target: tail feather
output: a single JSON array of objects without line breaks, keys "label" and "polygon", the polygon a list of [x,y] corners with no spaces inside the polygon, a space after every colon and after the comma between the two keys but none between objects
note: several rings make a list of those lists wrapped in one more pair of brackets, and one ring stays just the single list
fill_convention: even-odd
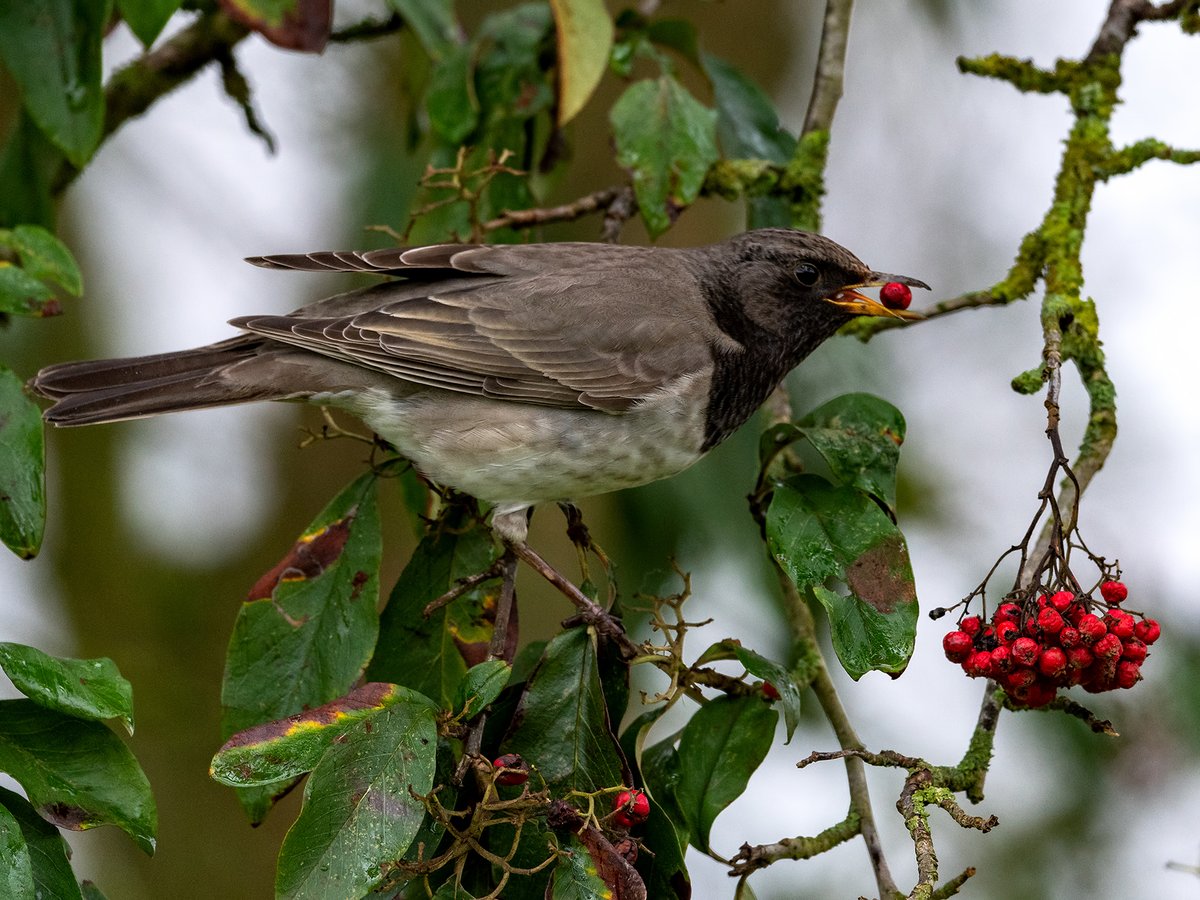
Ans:
[{"label": "tail feather", "polygon": [[263,342],[259,339],[240,337],[192,350],[152,356],[64,363],[44,368],[30,383],[30,388],[38,394],[56,401],[44,414],[45,421],[62,426],[74,426],[135,419],[169,412],[212,407],[256,400],[277,399],[284,395],[271,385],[223,377],[230,369],[259,355]]}]

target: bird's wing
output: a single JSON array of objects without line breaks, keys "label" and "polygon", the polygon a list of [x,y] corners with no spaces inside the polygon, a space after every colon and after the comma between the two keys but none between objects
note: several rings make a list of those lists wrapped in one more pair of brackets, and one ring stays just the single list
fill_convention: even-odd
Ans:
[{"label": "bird's wing", "polygon": [[[501,247],[451,245],[405,250],[263,258],[272,266],[303,269],[372,264],[378,272],[411,275],[414,269],[425,269],[425,277],[332,298],[286,316],[243,317],[232,322],[245,330],[421,384],[476,395],[549,406],[623,412],[682,377],[704,372],[711,363],[708,316],[697,284],[680,257],[659,251],[605,247],[560,244]],[[654,253],[654,267],[646,268],[647,252]]]}]

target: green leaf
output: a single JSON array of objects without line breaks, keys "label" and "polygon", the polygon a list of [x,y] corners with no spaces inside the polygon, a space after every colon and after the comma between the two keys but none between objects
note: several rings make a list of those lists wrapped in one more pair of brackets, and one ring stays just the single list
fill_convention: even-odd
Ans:
[{"label": "green leaf", "polygon": [[[263,722],[270,722],[341,697],[357,681],[372,653],[378,631],[378,572],[382,553],[375,476],[369,473],[354,481],[331,502],[301,536],[287,555],[254,586],[239,612],[228,651],[222,693],[224,737]],[[254,789],[240,796],[253,821],[262,817],[279,790],[266,797]]]},{"label": "green leaf", "polygon": [[682,19],[659,19],[649,23],[646,30],[646,35],[654,44],[675,50],[692,64],[701,67],[701,61],[698,38],[695,25],[690,21]]},{"label": "green leaf", "polygon": [[111,16],[112,0],[43,0],[39,2],[0,3],[0,57],[21,88],[25,107],[38,126],[75,166],[82,167],[92,155],[101,138],[104,115],[104,98],[101,81],[101,39]]},{"label": "green leaf", "polygon": [[263,785],[289,780],[313,770],[326,750],[356,724],[399,702],[429,702],[420,695],[395,685],[371,682],[334,701],[275,722],[261,724],[235,734],[215,755],[210,767],[210,776],[222,783],[236,787]]},{"label": "green leaf", "polygon": [[613,40],[613,24],[602,0],[550,0],[556,23],[558,79],[558,126],[563,126],[582,110],[598,85],[606,69]]},{"label": "green leaf", "polygon": [[88,880],[84,880],[79,885],[82,895],[82,900],[107,900],[106,896],[100,890],[94,883]]},{"label": "green leaf", "polygon": [[7,232],[0,233],[0,243],[9,246],[18,253],[22,267],[26,273],[43,282],[56,282],[72,296],[79,296],[83,289],[82,274],[70,250],[50,231],[40,226],[27,224],[18,226]]},{"label": "green leaf", "polygon": [[[769,549],[800,590],[811,589],[829,612],[834,647],[845,670],[856,680],[871,669],[898,674],[904,670],[914,648],[918,609],[914,582],[904,537],[891,520],[867,494],[850,486],[834,487],[816,475],[800,475],[776,487],[767,514],[766,529]],[[824,587],[827,580],[844,582],[850,592],[844,596]]]},{"label": "green leaf", "polygon": [[80,718],[94,720],[119,719],[129,733],[133,733],[132,685],[120,674],[115,663],[108,658],[80,659],[53,657],[35,648],[20,644],[0,642],[0,666],[20,691],[41,706]]},{"label": "green leaf", "polygon": [[35,222],[45,226],[52,226],[56,210],[51,195],[51,184],[64,163],[63,153],[46,138],[23,109],[0,152],[0,226],[12,226],[21,223]]},{"label": "green leaf", "polygon": [[332,0],[222,0],[221,9],[237,21],[260,34],[268,41],[283,48],[305,52],[322,52],[329,38],[332,24]]},{"label": "green leaf", "polygon": [[412,794],[425,795],[431,790],[436,766],[437,736],[433,709],[421,702],[400,702],[353,726],[326,754],[306,782],[302,811],[286,836],[279,857],[275,890],[278,898],[301,898],[362,897],[388,876],[387,864],[403,856],[425,818],[424,804]]},{"label": "green leaf", "polygon": [[412,29],[422,46],[432,59],[439,60],[444,53],[458,45],[464,43],[461,29],[455,16],[453,0],[388,0],[390,6],[401,15],[407,27]]},{"label": "green leaf", "polygon": [[585,628],[574,628],[561,633],[551,640],[538,667],[530,678],[514,719],[514,727],[501,749],[519,753],[539,771],[555,795],[571,789],[591,791],[623,784],[623,762],[608,720],[598,668],[594,641]]},{"label": "green leaf", "polygon": [[499,589],[494,585],[476,588],[426,618],[422,615],[426,605],[450,589],[460,578],[487,570],[499,554],[489,529],[457,507],[451,507],[432,532],[421,541],[398,580],[381,617],[379,641],[366,678],[403,685],[432,698],[443,709],[453,709],[457,689],[468,668],[461,651],[469,646],[486,647],[491,637],[491,625],[485,618],[485,607]]},{"label": "green leaf", "polygon": [[39,317],[45,317],[57,314],[61,311],[60,305],[49,287],[22,269],[4,261],[0,261],[0,313]]},{"label": "green leaf", "polygon": [[[11,791],[0,788],[0,805],[21,830],[33,880],[33,891],[25,896],[58,900],[80,900],[81,894],[71,867],[68,846],[57,828],[38,815],[26,799]],[[0,853],[0,870],[6,863],[5,857]],[[6,897],[20,897],[20,894],[2,894]],[[0,885],[4,884],[4,876],[0,874]]]},{"label": "green leaf", "polygon": [[783,711],[787,739],[789,743],[798,724],[801,711],[801,689],[788,668],[764,657],[754,651],[744,647],[738,639],[726,639],[709,647],[696,661],[697,666],[707,662],[724,659],[735,659],[743,665],[749,673],[773,685],[780,696],[778,702]]},{"label": "green leaf", "polygon": [[901,445],[905,437],[906,423],[900,411],[885,400],[866,393],[853,393],[837,397],[805,416],[797,423],[802,433],[826,461],[837,480],[867,492],[894,513],[896,501],[896,473]]},{"label": "green leaf", "polygon": [[[765,159],[778,164],[787,164],[796,152],[796,138],[781,127],[778,114],[767,94],[733,65],[711,54],[704,53],[701,58],[702,66],[713,87],[714,99],[718,114],[717,136],[725,158]],[[748,197],[747,201],[748,213],[748,227],[791,227],[793,223],[788,201],[778,197]]]},{"label": "green leaf", "polygon": [[513,669],[503,660],[492,659],[477,664],[466,672],[456,692],[453,709],[456,715],[472,718],[495,701],[508,682]]},{"label": "green leaf", "polygon": [[673,737],[646,749],[640,759],[644,787],[652,800],[649,817],[642,827],[639,840],[649,852],[639,855],[636,865],[646,885],[648,896],[665,900],[686,900],[690,895],[690,881],[685,862],[685,853],[689,840],[686,818],[679,805],[677,791],[680,775],[679,755],[674,745]]},{"label": "green leaf", "polygon": [[742,158],[763,159],[780,164],[788,163],[795,151],[797,139],[781,127],[778,115],[767,94],[733,65],[712,54],[704,53],[701,57],[704,72],[712,84],[717,113],[717,135],[726,158]]},{"label": "green leaf", "polygon": [[112,731],[100,723],[85,721],[37,706],[30,700],[0,701],[0,769],[18,781],[41,816],[61,827],[79,831],[112,823],[128,833],[145,853],[152,854],[155,846],[156,812],[148,781],[129,749]]},{"label": "green leaf", "polygon": [[578,838],[571,834],[567,839],[554,870],[552,885],[552,891],[547,893],[547,900],[611,900],[613,893],[603,879],[598,875],[596,863]]},{"label": "green leaf", "polygon": [[149,47],[159,35],[171,16],[181,6],[181,0],[116,0],[118,10],[135,35],[145,47]]},{"label": "green leaf", "polygon": [[471,49],[465,46],[453,45],[448,47],[434,66],[425,96],[425,107],[432,129],[450,144],[458,145],[476,128],[479,118],[478,104],[473,92],[473,62]]},{"label": "green leaf", "polygon": [[665,231],[678,213],[697,198],[709,166],[718,158],[716,143],[716,112],[702,105],[673,78],[665,75],[655,80],[643,80],[630,86],[612,108],[610,118],[616,141],[618,163],[631,172],[636,196],[648,229],[653,237]]},{"label": "green leaf", "polygon": [[774,711],[757,697],[721,696],[702,706],[691,718],[681,734],[678,753],[680,772],[676,795],[690,830],[692,845],[708,853],[711,827],[718,814],[743,793],[750,777],[765,758],[773,739],[777,717]]},{"label": "green leaf", "polygon": [[18,822],[6,808],[0,805],[0,895],[11,900],[35,900],[35,883],[30,855],[23,832]]},{"label": "green leaf", "polygon": [[0,540],[21,558],[31,558],[37,554],[41,546],[46,518],[44,437],[40,410],[24,392],[22,381],[7,368],[0,366]]}]

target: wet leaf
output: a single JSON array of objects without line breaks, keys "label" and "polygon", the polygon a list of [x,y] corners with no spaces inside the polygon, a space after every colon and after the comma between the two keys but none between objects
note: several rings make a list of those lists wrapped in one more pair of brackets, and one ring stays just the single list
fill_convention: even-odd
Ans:
[{"label": "wet leaf", "polygon": [[287,834],[279,856],[275,894],[282,900],[324,900],[331,897],[362,897],[387,876],[386,864],[404,855],[426,816],[423,803],[412,794],[425,795],[431,790],[436,766],[437,738],[434,711],[426,703],[406,701],[391,706],[352,727],[341,742],[332,746],[306,781],[302,811]]},{"label": "wet leaf", "polygon": [[596,864],[577,837],[573,835],[567,839],[554,871],[551,888],[546,895],[551,900],[611,900],[614,896],[605,882],[597,873]]},{"label": "wet leaf", "polygon": [[0,313],[37,317],[45,317],[61,313],[61,307],[51,288],[21,268],[0,260]]},{"label": "wet leaf", "polygon": [[905,437],[906,425],[903,415],[896,407],[880,398],[864,393],[853,393],[837,397],[802,418],[797,424],[801,432],[825,459],[836,479],[870,494],[894,513],[896,500],[896,473],[901,445]]},{"label": "wet leaf", "polygon": [[[892,673],[903,672],[914,648],[918,609],[914,582],[904,537],[889,518],[867,494],[850,486],[834,487],[816,475],[800,475],[776,487],[767,515],[766,529],[769,548],[786,573],[801,590],[812,590],[829,612],[834,647],[844,668],[855,680],[871,669]],[[827,582],[842,582],[849,592],[844,595],[828,588]]]},{"label": "wet leaf", "polygon": [[398,702],[429,702],[420,695],[394,685],[371,682],[334,701],[275,722],[261,724],[236,734],[214,755],[209,774],[217,781],[234,787],[264,785],[291,779],[313,770],[328,748],[359,722]]},{"label": "wet leaf", "polygon": [[154,852],[157,818],[148,781],[129,749],[111,730],[101,724],[80,719],[37,706],[30,700],[0,701],[0,769],[18,781],[41,816],[59,827],[79,831],[110,823],[127,832],[147,855]]},{"label": "wet leaf", "polygon": [[4,806],[0,804],[0,896],[17,900],[35,900],[35,885],[30,855],[23,832],[18,822]]},{"label": "wet leaf", "polygon": [[42,542],[46,513],[44,474],[44,439],[40,410],[24,392],[21,379],[5,367],[0,366],[0,538],[16,555],[27,559],[36,555]]},{"label": "wet leaf", "polygon": [[93,154],[103,132],[104,100],[101,82],[101,40],[111,15],[112,0],[42,0],[38,2],[0,3],[0,58],[21,89],[24,107],[42,132],[60,149],[75,166],[82,167]]},{"label": "wet leaf", "polygon": [[613,40],[613,24],[602,0],[550,0],[556,23],[557,53],[558,123],[560,127],[575,117],[584,107],[599,83],[607,67]]},{"label": "wet leaf", "polygon": [[765,757],[773,740],[777,718],[776,713],[758,697],[721,696],[700,707],[684,728],[680,738],[678,753],[680,775],[675,792],[689,828],[691,842],[698,849],[708,852],[710,831],[715,818],[744,791],[749,779]]},{"label": "wet leaf", "polygon": [[0,148],[0,226],[9,226],[21,223],[36,223],[51,227],[55,217],[55,209],[51,194],[51,185],[63,165],[64,155],[38,128],[25,110],[18,114],[16,123],[9,131],[6,142]]},{"label": "wet leaf", "polygon": [[[32,877],[33,891],[25,896],[58,900],[80,900],[81,896],[70,862],[68,845],[57,828],[38,815],[26,799],[11,791],[0,788],[0,805],[21,830]],[[3,878],[0,874],[0,895],[15,898],[22,895],[2,893]],[[6,863],[4,855],[0,853],[0,870]]]},{"label": "wet leaf", "polygon": [[529,679],[508,737],[502,744],[502,751],[519,753],[538,770],[555,794],[572,789],[590,791],[624,783],[623,762],[608,720],[597,664],[594,641],[585,628],[574,628],[559,634],[548,644],[538,667]]},{"label": "wet leaf", "polygon": [[697,659],[696,664],[701,665],[709,661],[736,659],[751,674],[772,685],[779,694],[778,704],[783,711],[787,739],[789,743],[798,724],[801,711],[801,690],[790,670],[745,647],[737,639],[726,639],[711,646]]},{"label": "wet leaf", "polygon": [[618,163],[631,172],[635,192],[643,217],[652,236],[657,236],[667,229],[678,213],[697,198],[709,166],[718,158],[716,143],[716,112],[705,107],[672,77],[665,75],[657,79],[639,81],[629,87],[613,106],[610,116],[616,142]]},{"label": "wet leaf", "polygon": [[120,674],[115,663],[108,658],[80,659],[53,657],[35,648],[20,644],[0,642],[0,667],[22,693],[41,706],[80,718],[94,720],[119,719],[129,733],[133,733],[132,685]]},{"label": "wet leaf", "polygon": [[487,615],[493,608],[499,582],[491,582],[474,589],[425,618],[423,612],[426,605],[453,587],[460,578],[487,570],[499,554],[489,528],[452,506],[447,515],[419,544],[396,583],[381,618],[379,642],[367,673],[368,679],[404,685],[431,698],[443,709],[452,709],[456,691],[467,670],[462,650],[473,645],[487,646],[492,634]]},{"label": "wet leaf", "polygon": [[453,709],[456,715],[463,715],[468,719],[472,718],[495,701],[508,682],[512,671],[511,667],[503,660],[491,659],[475,665],[466,672],[457,689]]},{"label": "wet leaf", "polygon": [[[274,721],[343,696],[358,679],[372,652],[378,631],[378,573],[382,551],[374,474],[366,474],[344,489],[305,531],[286,556],[254,585],[236,620],[227,656],[222,695],[223,712],[222,729],[224,738],[262,722]],[[254,822],[261,818],[285,786],[263,794],[264,789],[251,789],[238,794]]]}]

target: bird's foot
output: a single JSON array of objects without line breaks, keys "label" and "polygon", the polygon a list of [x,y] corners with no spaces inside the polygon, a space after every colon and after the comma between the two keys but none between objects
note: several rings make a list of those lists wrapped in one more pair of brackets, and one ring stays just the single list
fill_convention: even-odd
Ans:
[{"label": "bird's foot", "polygon": [[588,562],[588,552],[594,555],[604,571],[605,578],[612,584],[613,574],[611,560],[601,547],[592,540],[590,532],[583,520],[582,513],[578,507],[568,502],[559,502],[559,506],[567,519],[567,534],[576,550],[582,575],[584,582],[591,582],[591,577]]}]

